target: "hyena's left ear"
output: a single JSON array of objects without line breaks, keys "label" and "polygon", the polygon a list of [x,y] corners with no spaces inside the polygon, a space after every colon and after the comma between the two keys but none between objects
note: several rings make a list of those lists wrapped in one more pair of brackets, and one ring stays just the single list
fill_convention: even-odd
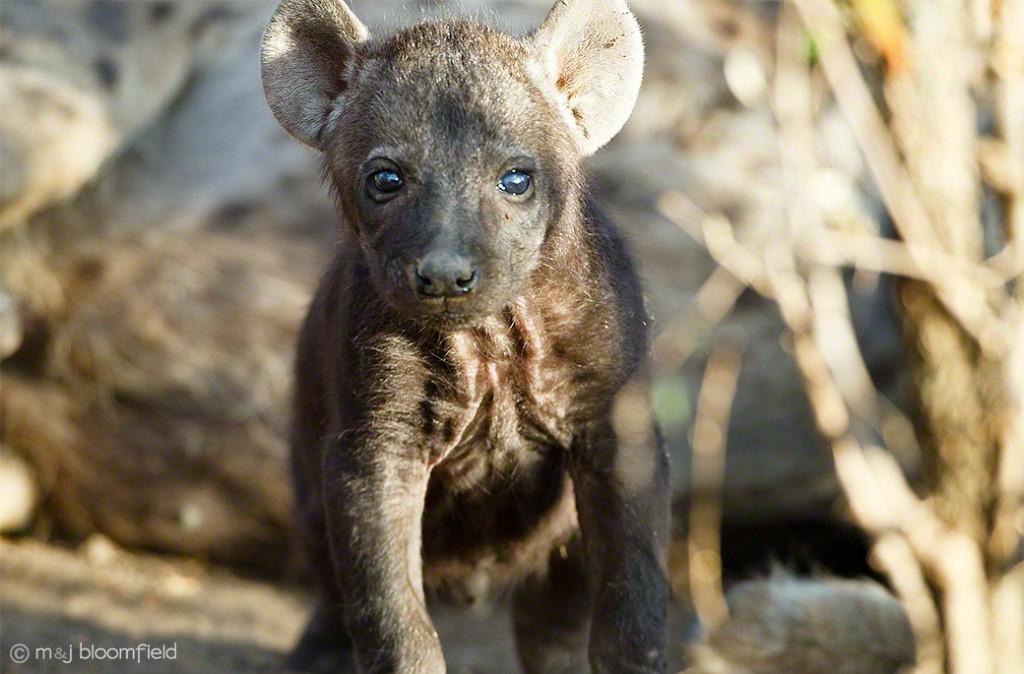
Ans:
[{"label": "hyena's left ear", "polygon": [[555,89],[564,114],[584,155],[590,155],[610,140],[627,121],[637,98],[642,78],[644,52],[640,28],[624,0],[559,0],[530,40],[544,78]]},{"label": "hyena's left ear", "polygon": [[261,76],[266,97],[272,111],[281,125],[299,140],[317,149],[323,149],[323,132],[329,113],[337,105],[350,85],[359,45],[368,39],[370,33],[342,0],[282,0],[264,34],[261,52]]}]

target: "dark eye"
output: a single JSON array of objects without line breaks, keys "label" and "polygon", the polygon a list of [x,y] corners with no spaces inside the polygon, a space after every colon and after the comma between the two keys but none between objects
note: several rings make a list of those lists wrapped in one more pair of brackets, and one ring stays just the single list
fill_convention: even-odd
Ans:
[{"label": "dark eye", "polygon": [[517,169],[513,169],[504,174],[498,181],[497,188],[501,191],[511,195],[523,195],[530,189],[532,180],[530,175],[523,171]]},{"label": "dark eye", "polygon": [[403,187],[404,182],[400,174],[394,170],[386,169],[375,172],[369,176],[369,180],[376,191],[387,194],[396,192]]}]

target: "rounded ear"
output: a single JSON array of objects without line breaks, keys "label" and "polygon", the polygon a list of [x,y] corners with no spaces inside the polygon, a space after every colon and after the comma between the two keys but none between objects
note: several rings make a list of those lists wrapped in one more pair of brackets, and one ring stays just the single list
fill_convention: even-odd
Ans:
[{"label": "rounded ear", "polygon": [[322,133],[333,103],[350,85],[357,46],[368,38],[369,32],[342,0],[283,0],[276,10],[263,36],[261,55],[261,76],[265,94],[271,110],[283,128],[303,143],[322,150]]},{"label": "rounded ear", "polygon": [[530,39],[544,77],[556,90],[566,118],[584,155],[590,155],[610,140],[627,121],[637,98],[642,78],[644,54],[640,28],[624,0],[559,0],[539,28]]}]

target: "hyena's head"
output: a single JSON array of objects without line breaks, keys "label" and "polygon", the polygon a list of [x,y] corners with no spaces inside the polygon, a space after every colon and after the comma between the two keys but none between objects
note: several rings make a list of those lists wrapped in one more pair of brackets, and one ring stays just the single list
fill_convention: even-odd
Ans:
[{"label": "hyena's head", "polygon": [[356,235],[377,287],[390,302],[410,316],[461,325],[499,311],[522,292],[528,276],[541,262],[549,232],[579,207],[581,161],[611,139],[627,120],[640,87],[644,51],[638,26],[623,0],[559,0],[539,29],[523,41],[471,22],[451,20],[423,23],[391,37],[376,40],[341,0],[283,0],[263,37],[262,78],[270,107],[285,130],[322,153],[344,215]]}]

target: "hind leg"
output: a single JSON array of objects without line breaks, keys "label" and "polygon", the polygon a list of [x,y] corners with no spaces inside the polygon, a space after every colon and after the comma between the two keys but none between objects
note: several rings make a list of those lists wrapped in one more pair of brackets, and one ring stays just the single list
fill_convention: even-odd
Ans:
[{"label": "hind leg", "polygon": [[587,653],[590,607],[590,600],[579,541],[574,542],[553,553],[548,574],[544,577],[530,578],[515,590],[513,598],[513,620],[519,657],[525,674],[586,674],[590,671]]},{"label": "hind leg", "polygon": [[307,545],[320,589],[320,595],[317,605],[298,642],[285,661],[285,670],[289,672],[306,672],[310,673],[327,672],[334,674],[354,673],[356,668],[350,639],[344,625],[341,596],[335,585],[326,543],[311,546]]},{"label": "hind leg", "polygon": [[328,672],[344,674],[357,671],[350,640],[345,628],[341,596],[336,584],[327,539],[324,512],[319,492],[310,489],[300,454],[293,456],[293,475],[298,511],[298,523],[300,534],[310,567],[319,588],[320,596],[315,610],[297,644],[285,661],[284,665],[287,672]]},{"label": "hind leg", "polygon": [[304,536],[307,540],[307,548],[320,590],[320,595],[316,608],[296,646],[285,660],[285,669],[289,672],[331,672],[335,674],[345,674],[356,671],[350,639],[344,626],[341,597],[335,585],[326,542],[321,532],[319,537]]}]

